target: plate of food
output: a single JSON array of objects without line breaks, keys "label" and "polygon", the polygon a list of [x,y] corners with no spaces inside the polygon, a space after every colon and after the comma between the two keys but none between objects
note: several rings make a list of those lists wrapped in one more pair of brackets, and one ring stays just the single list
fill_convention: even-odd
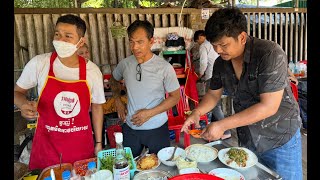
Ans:
[{"label": "plate of food", "polygon": [[218,157],[221,162],[227,166],[232,168],[241,170],[245,170],[257,164],[258,160],[257,156],[251,151],[249,149],[242,147],[230,147],[232,148],[227,148],[221,149],[218,153]]},{"label": "plate of food", "polygon": [[224,179],[225,180],[245,180],[244,174],[243,176],[240,172],[239,172],[235,170],[228,168],[217,168],[212,170],[208,173],[208,174],[216,176]]},{"label": "plate of food", "polygon": [[216,159],[218,155],[218,151],[217,149],[210,146],[205,145],[201,144],[193,144],[189,146],[185,149],[186,155],[187,157],[192,160],[201,163],[207,163],[212,161]]},{"label": "plate of food", "polygon": [[153,153],[151,154],[146,154],[146,156],[145,156],[136,162],[137,167],[137,171],[141,171],[148,170],[156,169],[161,163],[161,162],[157,156],[157,155]]},{"label": "plate of food", "polygon": [[192,129],[194,130],[189,130],[189,134],[191,135],[195,138],[201,138],[201,136],[202,130],[198,129]]}]

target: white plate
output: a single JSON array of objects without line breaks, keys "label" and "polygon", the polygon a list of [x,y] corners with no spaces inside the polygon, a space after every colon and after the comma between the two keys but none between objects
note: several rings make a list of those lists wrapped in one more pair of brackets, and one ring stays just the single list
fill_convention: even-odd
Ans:
[{"label": "white plate", "polygon": [[217,149],[210,146],[205,145],[201,144],[194,144],[189,146],[185,149],[186,155],[189,159],[196,161],[200,163],[207,163],[212,161],[216,159],[218,155],[218,151]]},{"label": "white plate", "polygon": [[218,157],[221,162],[227,166],[229,166],[229,167],[241,170],[245,170],[253,166],[258,162],[258,158],[257,157],[253,152],[246,148],[240,147],[232,147],[235,148],[242,149],[246,152],[248,153],[248,159],[245,167],[240,167],[239,165],[234,162],[227,164],[227,161],[229,157],[226,153],[232,148],[228,148],[222,149],[218,152]]},{"label": "white plate", "polygon": [[[161,163],[160,159],[158,157],[158,164],[154,167],[150,169],[145,169],[148,170],[152,170],[157,168]],[[138,164],[135,166],[137,166],[136,170],[139,171],[146,171],[138,168]],[[150,156],[152,154],[146,154],[146,156]],[[140,158],[140,160],[141,160],[141,159]]]},{"label": "white plate", "polygon": [[179,170],[179,172],[180,176],[181,174],[185,174],[196,173],[200,173],[200,170],[197,168],[186,168]]},{"label": "white plate", "polygon": [[214,175],[218,177],[223,178],[225,180],[245,180],[245,177],[240,173],[239,172],[232,169],[226,168],[217,168],[212,170],[207,174],[209,174]]}]

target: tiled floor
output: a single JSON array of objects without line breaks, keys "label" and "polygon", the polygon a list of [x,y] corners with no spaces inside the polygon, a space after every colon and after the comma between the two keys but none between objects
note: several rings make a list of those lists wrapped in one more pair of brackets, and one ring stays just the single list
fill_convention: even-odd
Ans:
[{"label": "tiled floor", "polygon": [[[302,138],[302,154],[303,176],[304,176],[303,180],[307,180],[307,136],[305,135],[305,131],[302,130],[301,136]],[[238,144],[237,135],[235,130],[232,130],[232,135],[230,139],[225,140],[227,143],[233,146],[238,146]],[[198,139],[191,137],[191,144],[197,144],[195,143],[204,144],[208,142],[202,139]],[[180,141],[178,144],[179,147],[184,148],[183,143],[183,135],[181,135],[180,140]],[[171,143],[172,147],[173,146],[176,144],[174,140],[172,140]]]}]

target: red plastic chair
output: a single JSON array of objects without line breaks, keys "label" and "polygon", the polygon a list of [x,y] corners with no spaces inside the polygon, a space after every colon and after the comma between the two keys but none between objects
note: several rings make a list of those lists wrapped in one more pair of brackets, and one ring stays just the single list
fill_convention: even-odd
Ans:
[{"label": "red plastic chair", "polygon": [[[183,109],[179,110],[184,114],[186,113],[184,112],[190,111],[190,107],[189,105],[188,98],[185,94],[184,91],[184,87],[182,84],[180,88],[181,92],[181,98],[183,98],[183,106],[182,104]],[[206,114],[205,114],[201,116],[200,115],[200,120],[204,120],[206,123],[207,126],[209,124],[209,122],[208,118]],[[191,125],[191,129],[195,129],[194,125],[195,124]],[[195,106],[198,106],[198,103],[195,102]]]},{"label": "red plastic chair", "polygon": [[[200,116],[200,120],[204,120],[206,123],[207,126],[209,123],[209,121],[207,115],[208,114],[203,114],[205,115]],[[199,106],[198,105],[198,103],[195,103],[195,107]]]},{"label": "red plastic chair", "polygon": [[[173,130],[175,133],[175,142],[178,143],[179,143],[180,139],[180,132],[183,125],[186,119],[186,117],[184,113],[185,109],[184,108],[185,103],[183,102],[185,101],[184,96],[184,87],[182,84],[180,87],[180,99],[177,105],[175,106],[177,110],[178,115],[176,116],[174,116],[172,108],[167,111],[168,117],[168,124],[169,130]],[[184,146],[185,148],[189,146],[190,144],[190,135],[186,133],[184,133]],[[168,94],[166,94],[166,97],[168,97]]]},{"label": "red plastic chair", "polygon": [[298,100],[298,89],[296,84],[292,82],[290,82],[291,88],[294,96],[296,100],[297,102]]}]

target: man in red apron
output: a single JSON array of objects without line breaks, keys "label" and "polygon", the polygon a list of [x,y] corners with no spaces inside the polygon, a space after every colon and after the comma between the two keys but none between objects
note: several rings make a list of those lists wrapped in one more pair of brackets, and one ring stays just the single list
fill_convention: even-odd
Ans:
[{"label": "man in red apron", "polygon": [[[98,151],[102,150],[102,146],[101,142],[102,138],[103,112],[102,105],[105,101],[104,96],[95,102],[91,102],[92,95],[92,91],[96,92],[100,95],[103,90],[102,72],[95,72],[89,76],[86,75],[96,69],[92,62],[86,63],[85,59],[77,55],[76,50],[84,44],[85,22],[79,17],[72,15],[61,16],[57,21],[53,44],[56,50],[55,52],[37,56],[30,61],[24,70],[15,87],[15,92],[14,103],[21,109],[21,113],[24,118],[31,119],[37,117],[37,126],[32,146],[29,169],[42,169],[52,165],[59,164],[61,154],[63,163],[73,163],[76,161],[86,159],[93,157]],[[38,103],[29,101],[25,98],[29,88],[25,80],[27,75],[31,82],[35,79],[40,93]],[[91,105],[95,138],[96,140],[96,147],[94,143],[89,113],[90,104]],[[29,69],[34,66],[33,70],[37,73],[36,77],[29,77],[31,73]],[[87,78],[97,75],[93,81]],[[102,90],[93,89],[89,87],[98,87]],[[93,84],[97,82],[99,86]],[[60,71],[67,71],[66,73]]]}]

